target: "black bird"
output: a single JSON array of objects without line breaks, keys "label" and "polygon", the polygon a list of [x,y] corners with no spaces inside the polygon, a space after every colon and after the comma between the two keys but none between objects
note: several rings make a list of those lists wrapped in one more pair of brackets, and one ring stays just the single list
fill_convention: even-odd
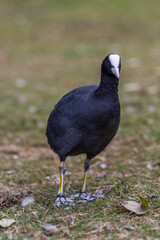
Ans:
[{"label": "black bird", "polygon": [[86,154],[87,158],[84,167],[84,178],[81,193],[85,193],[87,175],[90,165],[90,160],[106,148],[115,135],[118,129],[120,121],[120,105],[118,97],[118,93],[119,73],[121,69],[121,60],[119,55],[115,54],[108,54],[103,61],[101,67],[101,80],[99,85],[90,85],[77,88],[73,90],[64,96],[62,98],[56,105],[49,117],[46,132],[49,144],[52,150],[57,153],[60,159],[60,184],[56,201],[56,205],[59,206],[67,201],[63,196],[63,180],[66,169],[66,167],[64,163],[67,156],[72,156],[82,154]]}]

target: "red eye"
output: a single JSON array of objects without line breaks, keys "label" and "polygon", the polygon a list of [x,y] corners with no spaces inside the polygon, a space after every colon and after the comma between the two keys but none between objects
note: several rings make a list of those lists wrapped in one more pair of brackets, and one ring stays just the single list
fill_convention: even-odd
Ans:
[{"label": "red eye", "polygon": [[107,63],[111,63],[110,62],[107,58],[107,61],[106,59]]}]

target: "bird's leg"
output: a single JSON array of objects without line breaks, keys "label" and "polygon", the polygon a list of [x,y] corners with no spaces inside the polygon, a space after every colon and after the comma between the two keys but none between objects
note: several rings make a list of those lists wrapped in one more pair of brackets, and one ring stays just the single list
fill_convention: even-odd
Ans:
[{"label": "bird's leg", "polygon": [[75,205],[69,197],[67,198],[66,199],[63,195],[64,180],[64,176],[66,171],[66,167],[63,160],[62,162],[61,160],[59,168],[60,172],[60,183],[57,196],[56,200],[54,204],[54,206],[61,207],[59,206],[65,205],[69,206],[73,206]]},{"label": "bird's leg", "polygon": [[[85,200],[83,201],[93,201],[96,199],[92,197],[91,194],[89,194],[85,192],[87,179],[87,173],[90,167],[90,159],[88,159],[85,161],[84,168],[84,175],[82,187],[78,194],[77,193],[76,197],[80,197],[81,198]],[[82,201],[78,201],[78,202],[82,202],[83,200]]]},{"label": "bird's leg", "polygon": [[85,192],[86,186],[87,177],[87,173],[90,167],[90,159],[87,159],[84,165],[84,175],[82,187],[80,191],[76,196],[77,197],[79,197],[85,200],[81,200],[77,202],[81,202],[84,201],[87,202],[85,201],[91,202],[96,200],[95,196],[96,197],[100,197],[102,198],[106,197],[105,195],[101,194],[90,194]]},{"label": "bird's leg", "polygon": [[64,181],[64,177],[66,169],[66,167],[63,161],[61,161],[60,164],[59,168],[60,176],[60,184],[58,190],[58,192],[56,200],[54,204],[54,206],[58,206],[58,207],[62,205],[64,201],[63,192]]},{"label": "bird's leg", "polygon": [[66,171],[66,167],[63,161],[61,162],[60,163],[59,169],[60,171],[60,183],[58,191],[58,195],[57,193],[58,196],[63,196],[63,192],[64,180],[64,176]]},{"label": "bird's leg", "polygon": [[87,173],[90,167],[90,161],[88,158],[85,162],[84,167],[84,175],[83,182],[81,190],[82,193],[84,193],[86,188],[87,177]]}]

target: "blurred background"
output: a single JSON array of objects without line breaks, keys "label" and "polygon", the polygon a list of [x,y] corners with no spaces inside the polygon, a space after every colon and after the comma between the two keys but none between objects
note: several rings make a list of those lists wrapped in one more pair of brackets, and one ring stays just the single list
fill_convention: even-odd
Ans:
[{"label": "blurred background", "polygon": [[[71,0],[0,0],[0,163],[0,208],[3,207],[0,218],[6,217],[15,219],[17,223],[2,233],[2,239],[34,239],[38,240],[53,239],[42,234],[42,226],[46,223],[56,224],[57,232],[56,239],[86,239],[160,239],[159,225],[160,221],[160,177],[159,172],[160,160],[160,0],[83,0],[79,1]],[[98,191],[107,193],[107,198],[87,205],[83,204],[78,207],[68,210],[63,208],[53,209],[53,202],[57,193],[59,181],[59,161],[49,148],[45,134],[48,116],[59,99],[69,91],[77,87],[89,84],[98,84],[100,80],[101,61],[110,53],[118,53],[122,60],[122,70],[120,75],[119,94],[121,105],[121,122],[119,130],[113,142],[99,155],[92,162],[87,183],[87,191],[92,192]],[[84,156],[77,156],[66,161],[67,170],[65,180],[65,196],[75,193],[80,188],[83,174]],[[121,204],[126,200],[138,200],[139,193],[149,201],[150,213],[140,217],[135,216],[123,209]],[[35,198],[35,204],[25,209],[18,204],[27,193],[31,193]]]},{"label": "blurred background", "polygon": [[160,111],[159,107],[160,85],[160,30],[159,26],[160,10],[160,5],[158,0],[140,0],[112,0],[114,1],[105,0],[93,1],[87,0],[76,1],[72,0],[62,0],[58,1],[54,0],[32,0],[24,1],[16,0],[12,1],[6,0],[0,0],[0,7],[0,117],[0,125],[1,133],[0,143],[4,145],[11,143],[34,145],[46,145],[46,140],[44,134],[48,116],[57,101],[66,93],[72,89],[83,85],[92,84],[98,84],[100,77],[100,66],[103,59],[106,55],[112,52],[120,54],[122,61],[122,69],[119,89],[122,108],[122,118],[120,131],[122,135],[133,135],[137,134],[145,138],[154,137],[158,142],[158,138],[160,131]]}]

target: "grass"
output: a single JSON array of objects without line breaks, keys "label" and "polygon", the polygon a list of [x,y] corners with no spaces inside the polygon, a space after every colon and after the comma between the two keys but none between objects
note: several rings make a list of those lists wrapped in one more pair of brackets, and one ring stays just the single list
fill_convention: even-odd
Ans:
[{"label": "grass", "polygon": [[[35,197],[35,204],[22,209],[20,203],[6,206],[1,209],[0,217],[14,218],[17,223],[6,229],[0,229],[0,239],[44,239],[114,239],[159,239],[160,205],[160,180],[159,176],[160,140],[160,125],[159,121],[160,115],[159,107],[160,103],[160,68],[159,63],[160,59],[159,4],[156,0],[128,1],[130,0],[98,1],[80,1],[30,0],[25,2],[17,0],[13,1],[1,0],[0,15],[0,27],[1,31],[0,46],[0,114],[1,118],[0,125],[0,156],[1,160],[0,171],[0,181],[6,188],[29,192]],[[54,209],[53,204],[57,190],[58,159],[50,150],[44,134],[48,116],[56,103],[63,95],[75,87],[98,83],[101,61],[109,52],[118,52],[122,58],[122,70],[120,80],[119,92],[122,110],[121,115],[121,126],[116,137],[107,149],[93,160],[89,174],[87,189],[91,192],[105,190],[108,197],[89,204],[83,204],[73,208],[64,208]],[[79,189],[82,181],[84,156],[78,156],[66,162],[68,174],[65,178],[65,191],[68,195]],[[123,208],[122,203],[131,198],[138,199],[138,193],[146,198],[149,203],[149,212],[142,216],[137,216],[128,212]],[[47,223],[51,223],[57,227],[57,232],[50,236],[43,233],[42,226]],[[106,169],[101,168],[101,163],[106,163]]]}]

